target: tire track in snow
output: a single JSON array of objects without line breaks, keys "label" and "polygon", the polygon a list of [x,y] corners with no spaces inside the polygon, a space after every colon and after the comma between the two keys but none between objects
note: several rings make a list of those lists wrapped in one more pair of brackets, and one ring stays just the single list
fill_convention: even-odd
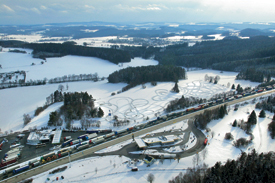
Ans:
[{"label": "tire track in snow", "polygon": [[260,148],[261,150],[262,142],[262,133],[259,122],[258,123],[257,122],[260,136],[260,144],[257,151],[259,153]]}]

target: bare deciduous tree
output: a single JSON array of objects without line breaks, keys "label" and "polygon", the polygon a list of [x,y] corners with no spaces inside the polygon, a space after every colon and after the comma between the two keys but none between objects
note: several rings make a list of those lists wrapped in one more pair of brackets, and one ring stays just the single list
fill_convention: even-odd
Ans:
[{"label": "bare deciduous tree", "polygon": [[151,183],[154,181],[155,177],[152,173],[149,173],[147,177],[147,181]]},{"label": "bare deciduous tree", "polygon": [[198,152],[196,155],[195,153],[195,155],[192,160],[193,160],[193,164],[197,164],[198,165],[200,160],[200,156]]},{"label": "bare deciduous tree", "polygon": [[160,163],[163,164],[164,160],[164,155],[161,155],[160,159]]},{"label": "bare deciduous tree", "polygon": [[24,126],[26,126],[31,120],[31,118],[29,114],[24,114],[23,117]]},{"label": "bare deciduous tree", "polygon": [[62,92],[64,88],[64,87],[61,83],[58,87],[58,90]]},{"label": "bare deciduous tree", "polygon": [[211,137],[213,138],[215,134],[215,132],[213,130],[211,133]]},{"label": "bare deciduous tree", "polygon": [[208,152],[207,148],[204,148],[203,152],[202,150],[202,155],[204,161]]}]

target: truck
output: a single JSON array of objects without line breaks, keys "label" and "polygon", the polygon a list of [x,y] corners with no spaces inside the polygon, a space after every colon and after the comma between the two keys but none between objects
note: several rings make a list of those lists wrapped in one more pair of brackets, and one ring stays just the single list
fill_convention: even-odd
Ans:
[{"label": "truck", "polygon": [[72,137],[70,136],[65,136],[64,138],[64,142],[65,141],[72,139]]},{"label": "truck", "polygon": [[205,138],[204,143],[205,147],[207,144],[208,140],[209,139]]},{"label": "truck", "polygon": [[44,154],[41,158],[41,162],[43,163],[47,163],[45,162],[51,161],[57,158],[56,154],[54,153],[56,152],[53,152],[49,153],[45,155]]},{"label": "truck", "polygon": [[4,156],[6,158],[7,157],[11,157],[16,156],[20,157],[21,153],[20,154],[20,150],[16,151],[11,151],[7,152]]},{"label": "truck", "polygon": [[80,146],[88,144],[90,144],[91,140],[87,141],[84,141],[76,145],[75,148],[76,149]]},{"label": "truck", "polygon": [[82,135],[80,135],[80,136],[76,138],[78,139],[80,139],[85,140],[82,138],[87,138],[85,137],[89,135],[90,134],[86,134]]},{"label": "truck", "polygon": [[100,130],[90,130],[86,131],[87,134],[96,133],[98,133],[96,134],[100,133]]},{"label": "truck", "polygon": [[36,148],[38,148],[46,146],[46,144],[44,143],[38,143],[36,146]]},{"label": "truck", "polygon": [[40,165],[40,161],[39,161],[32,163],[32,167],[35,167]]},{"label": "truck", "polygon": [[37,159],[33,159],[31,160],[27,163],[31,166],[33,163],[38,162],[40,161]]},{"label": "truck", "polygon": [[66,151],[58,153],[58,157],[60,158],[68,155],[69,153],[69,151]]},{"label": "truck", "polygon": [[[165,154],[163,155],[162,156],[164,159],[172,159],[176,158],[176,154]],[[160,157],[161,158],[161,155]]]},{"label": "truck", "polygon": [[[127,127],[127,131],[129,131],[133,130],[133,127],[129,127],[128,129]],[[156,119],[156,121],[157,121],[157,120]]]},{"label": "truck", "polygon": [[72,150],[72,147],[65,147],[67,148],[62,148],[58,153],[64,152],[67,151],[72,152],[73,148]]},{"label": "truck", "polygon": [[14,170],[13,169],[13,174],[16,174],[26,170],[29,169],[29,165],[27,165],[22,167],[21,167]]},{"label": "truck", "polygon": [[190,112],[194,111],[194,108],[190,108],[185,110],[187,111],[185,112]]},{"label": "truck", "polygon": [[83,138],[86,140],[91,139],[97,136],[97,134],[95,133],[91,133],[93,134],[89,134]]},{"label": "truck", "polygon": [[218,103],[223,103],[224,101],[224,99],[218,99],[217,98],[216,103],[220,104]]},{"label": "truck", "polygon": [[71,141],[70,144],[71,146],[77,144],[81,143],[82,141],[82,139],[76,139],[78,140]]},{"label": "truck", "polygon": [[238,99],[244,97],[241,95],[235,95],[235,98]]},{"label": "truck", "polygon": [[93,144],[97,144],[103,142],[104,142],[105,139],[103,138],[99,138],[101,139],[93,140],[92,138],[92,142]]},{"label": "truck", "polygon": [[121,129],[123,130],[115,131],[115,135],[117,135],[123,133],[127,131],[127,129]]},{"label": "truck", "polygon": [[70,144],[70,142],[74,141],[71,139],[69,140],[68,140],[63,143],[62,143],[61,147],[65,147],[65,146]]},{"label": "truck", "polygon": [[15,169],[19,168],[21,166],[18,165],[17,165],[10,167],[6,168],[3,172],[5,174],[7,174],[11,172]]},{"label": "truck", "polygon": [[104,138],[108,138],[114,136],[116,134],[114,132],[104,135]]},{"label": "truck", "polygon": [[199,106],[195,108],[194,107],[194,111],[195,111],[199,110],[203,107]]},{"label": "truck", "polygon": [[85,149],[89,147],[89,144],[84,144],[86,145],[82,145],[77,147],[77,151],[79,151],[83,149]]},{"label": "truck", "polygon": [[261,89],[257,90],[257,93],[260,93],[264,91],[264,89]]},{"label": "truck", "polygon": [[1,168],[14,163],[17,162],[18,158],[18,156],[12,156],[14,157],[9,157],[5,159],[2,159],[0,166],[0,168]]}]

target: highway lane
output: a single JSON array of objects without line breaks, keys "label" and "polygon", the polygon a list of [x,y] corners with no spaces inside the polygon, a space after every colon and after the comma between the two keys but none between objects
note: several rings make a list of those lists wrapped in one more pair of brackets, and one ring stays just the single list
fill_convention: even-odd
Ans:
[{"label": "highway lane", "polygon": [[[45,164],[38,167],[21,173],[1,181],[2,182],[19,182],[41,173],[48,171],[58,166],[65,164],[69,162],[69,158],[68,156]],[[169,125],[179,122],[183,120],[189,119],[203,112],[204,110],[213,109],[225,104],[226,103],[222,103],[222,104],[210,107],[203,110],[198,111],[167,121],[138,131],[133,133],[135,137],[145,134],[150,133],[150,132]],[[122,142],[128,140],[132,138],[132,133],[126,135],[98,145],[73,154],[72,153],[70,157],[72,161],[79,159],[84,156],[95,152],[105,148]],[[184,156],[189,156],[203,149],[204,147],[202,139],[204,140],[204,134],[199,130],[190,122],[191,127],[193,132],[198,138],[196,145],[192,148],[187,151]],[[268,91],[243,98],[227,102],[226,105],[233,105],[248,100],[275,92],[275,90]]]}]

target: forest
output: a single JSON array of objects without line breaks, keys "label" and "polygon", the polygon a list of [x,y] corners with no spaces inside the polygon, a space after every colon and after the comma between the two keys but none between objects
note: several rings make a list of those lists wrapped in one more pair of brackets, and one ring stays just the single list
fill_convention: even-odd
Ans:
[{"label": "forest", "polygon": [[111,83],[127,82],[128,86],[126,90],[132,87],[134,87],[140,84],[148,82],[165,81],[172,81],[176,82],[180,79],[184,79],[186,78],[185,73],[185,69],[181,68],[182,67],[170,66],[159,65],[155,66],[151,66],[133,67],[124,68],[109,75],[108,80]]},{"label": "forest", "polygon": [[219,183],[226,182],[242,183],[259,182],[275,182],[275,154],[272,150],[268,153],[262,154],[264,153],[258,154],[254,149],[251,153],[247,154],[246,152],[242,152],[240,156],[239,156],[237,160],[228,160],[223,165],[221,162],[217,162],[213,167],[206,168],[208,167],[204,164],[204,166],[193,168],[188,168],[185,174],[181,173],[177,176],[171,180],[169,180],[169,183],[190,183],[188,182],[197,183],[211,183],[215,182]]},{"label": "forest", "polygon": [[251,68],[255,69],[254,75],[262,75],[261,79],[253,77],[245,77],[252,81],[263,82],[263,78],[267,78],[267,75],[275,76],[274,64],[275,54],[275,37],[259,36],[252,37],[249,39],[241,39],[237,38],[232,40],[230,36],[225,38],[222,40],[197,42],[193,47],[189,47],[187,43],[167,46],[166,48],[141,47],[137,48],[133,47],[122,47],[121,49],[128,51],[131,55],[136,57],[139,56],[146,58],[155,57],[153,58],[163,65],[171,65],[189,67],[211,68],[216,70],[244,72],[248,69]]}]

